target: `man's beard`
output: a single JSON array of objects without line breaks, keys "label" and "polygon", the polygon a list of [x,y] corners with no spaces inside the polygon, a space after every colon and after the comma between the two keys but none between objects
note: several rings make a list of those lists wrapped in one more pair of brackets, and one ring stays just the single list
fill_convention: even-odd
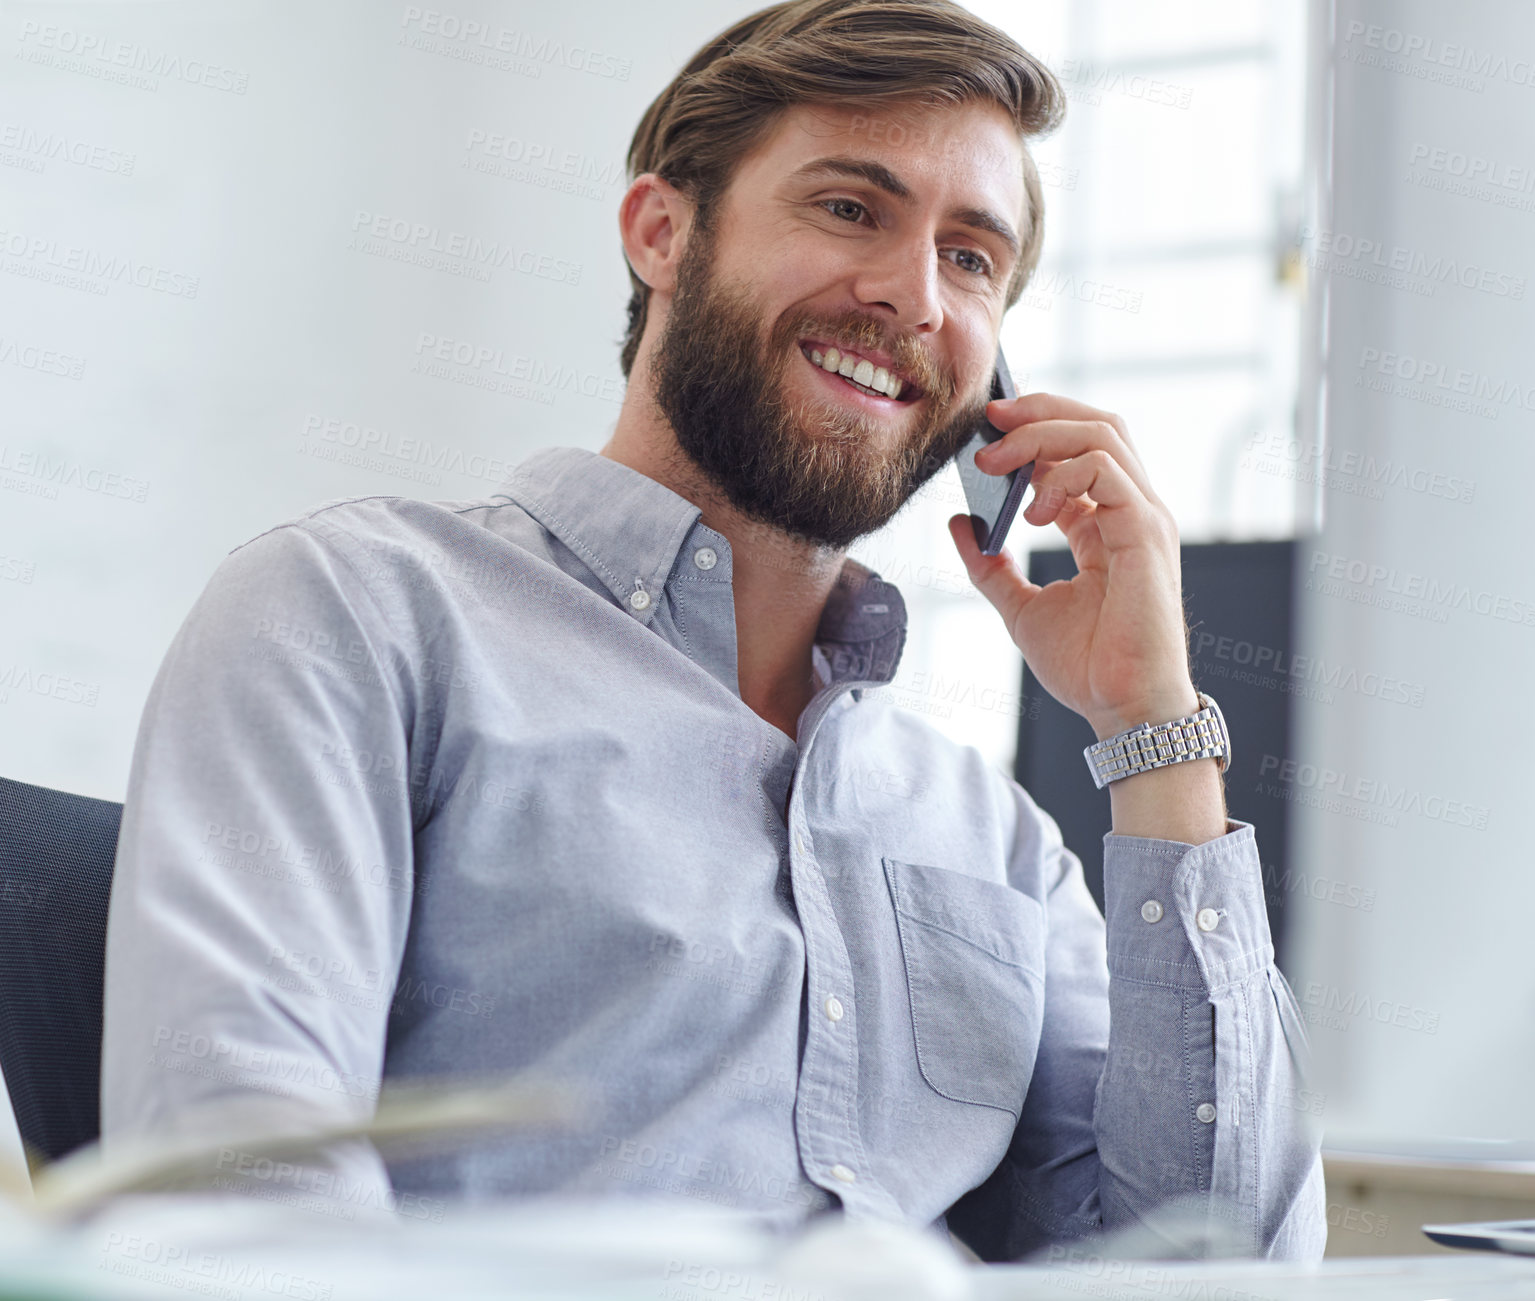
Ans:
[{"label": "man's beard", "polygon": [[[656,401],[675,432],[680,449],[739,513],[798,540],[838,551],[887,524],[916,491],[953,459],[984,415],[990,384],[963,406],[956,406],[955,385],[907,335],[889,333],[876,318],[855,312],[827,318],[798,312],[781,317],[763,342],[756,305],[744,290],[715,281],[712,232],[695,226],[679,267],[676,292],[651,364]],[[902,373],[914,378],[923,391],[922,410],[898,444],[891,446],[891,425],[911,418],[897,409],[887,420],[826,398],[790,404],[783,386],[789,366],[799,365],[797,341],[809,335],[855,351],[884,347]]]}]

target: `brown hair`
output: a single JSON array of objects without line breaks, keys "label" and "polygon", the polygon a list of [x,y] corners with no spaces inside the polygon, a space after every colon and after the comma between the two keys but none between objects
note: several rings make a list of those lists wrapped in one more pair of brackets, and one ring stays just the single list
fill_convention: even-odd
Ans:
[{"label": "brown hair", "polygon": [[[645,112],[633,136],[627,159],[629,181],[648,171],[660,176],[696,204],[695,219],[705,233],[738,164],[773,130],[788,107],[807,103],[889,107],[919,98],[932,105],[991,99],[1010,115],[1021,137],[1045,134],[1059,126],[1067,106],[1063,89],[1049,69],[1005,34],[951,0],[786,0],[745,17],[705,44]],[[1006,306],[1015,304],[1039,259],[1043,238],[1043,202],[1037,170],[1025,146],[1024,179],[1028,207],[1020,257],[1008,287]],[[628,378],[645,328],[650,289],[629,267],[632,290],[620,366]]]}]

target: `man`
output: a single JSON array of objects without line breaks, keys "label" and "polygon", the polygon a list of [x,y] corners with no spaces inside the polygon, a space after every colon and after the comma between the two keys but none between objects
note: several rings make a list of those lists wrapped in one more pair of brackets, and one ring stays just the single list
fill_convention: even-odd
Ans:
[{"label": "man", "polygon": [[996,474],[1035,461],[1033,525],[1060,524],[1082,571],[1072,583],[1032,588],[1009,555],[981,557],[966,515],[949,520],[957,550],[1042,683],[1105,737],[1194,715],[1174,528],[1118,416],[1042,392],[985,406],[1001,320],[1038,260],[1044,214],[1025,138],[1058,122],[1064,100],[1046,68],[949,0],[796,0],[747,17],[700,51],[640,122],[619,226],[636,287],[622,362],[631,386],[607,446],[539,451],[489,500],[441,503],[374,496],[327,504],[234,550],[174,641],[145,710],[125,809],[109,936],[103,1119],[106,1136],[205,1129],[231,1098],[253,1114],[367,1114],[381,1079],[525,1071],[582,1087],[599,1108],[586,1128],[486,1141],[437,1157],[381,1162],[362,1146],[333,1152],[322,1190],[350,1201],[547,1192],[701,1198],[793,1225],[820,1209],[950,1226],[988,1260],[1141,1219],[1170,1198],[1202,1197],[1257,1255],[1317,1257],[1325,1236],[1319,1156],[1293,1108],[1305,1033],[1269,941],[1252,827],[1226,819],[1218,758],[1192,758],[1113,780],[1104,924],[1052,819],[977,754],[866,691],[893,679],[906,633],[900,592],[844,554],[950,460],[985,410],[1008,432],[985,467]]}]

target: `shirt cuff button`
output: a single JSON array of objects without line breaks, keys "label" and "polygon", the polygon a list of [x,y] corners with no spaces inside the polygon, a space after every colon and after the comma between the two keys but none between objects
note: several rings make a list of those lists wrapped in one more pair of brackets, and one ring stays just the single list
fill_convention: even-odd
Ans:
[{"label": "shirt cuff button", "polygon": [[1164,914],[1163,906],[1157,900],[1148,900],[1141,905],[1140,914],[1146,923],[1155,923],[1161,920]]},{"label": "shirt cuff button", "polygon": [[1219,923],[1220,914],[1215,910],[1210,908],[1200,909],[1196,916],[1196,926],[1202,931],[1206,932],[1213,931]]}]

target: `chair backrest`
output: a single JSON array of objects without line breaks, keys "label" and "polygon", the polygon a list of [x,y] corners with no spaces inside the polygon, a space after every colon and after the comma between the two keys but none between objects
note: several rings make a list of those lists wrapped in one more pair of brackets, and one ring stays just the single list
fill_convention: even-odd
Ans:
[{"label": "chair backrest", "polygon": [[35,1153],[53,1161],[99,1136],[99,1087],[106,922],[122,805],[0,778],[0,1063],[21,1137]]}]

